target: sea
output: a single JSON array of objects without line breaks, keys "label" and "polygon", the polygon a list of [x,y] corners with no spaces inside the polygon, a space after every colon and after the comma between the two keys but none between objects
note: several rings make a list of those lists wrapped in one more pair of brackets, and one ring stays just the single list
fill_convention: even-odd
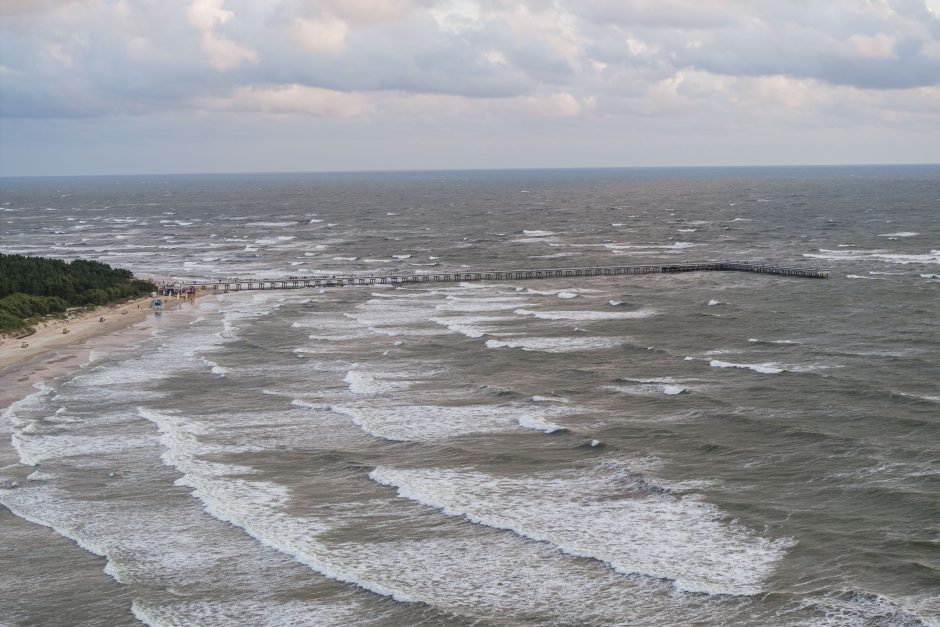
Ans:
[{"label": "sea", "polygon": [[91,347],[91,360],[66,376],[40,383],[4,410],[0,423],[0,625],[939,625],[940,605],[940,166],[548,170],[0,179],[0,252],[99,260],[147,276],[177,280],[432,273],[450,270],[557,268],[733,259],[830,268],[828,280],[723,272],[238,292],[177,304],[105,351]]}]

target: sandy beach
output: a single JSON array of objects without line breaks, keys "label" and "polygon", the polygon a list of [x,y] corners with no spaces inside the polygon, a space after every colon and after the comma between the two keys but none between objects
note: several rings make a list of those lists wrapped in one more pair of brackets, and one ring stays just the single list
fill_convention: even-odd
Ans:
[{"label": "sandy beach", "polygon": [[141,341],[149,335],[153,326],[152,322],[191,309],[192,303],[171,298],[158,317],[150,306],[151,298],[145,297],[121,304],[102,306],[88,312],[61,319],[50,319],[35,326],[36,332],[24,338],[3,337],[0,341],[0,410],[26,395],[35,383],[64,375],[88,362],[92,350],[104,352]]}]

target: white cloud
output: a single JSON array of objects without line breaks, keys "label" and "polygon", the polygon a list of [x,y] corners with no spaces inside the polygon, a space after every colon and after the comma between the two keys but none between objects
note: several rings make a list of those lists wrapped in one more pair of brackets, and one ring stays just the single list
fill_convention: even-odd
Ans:
[{"label": "white cloud", "polygon": [[257,60],[257,55],[255,51],[223,37],[216,32],[216,27],[232,20],[234,13],[223,8],[224,0],[193,0],[187,10],[187,17],[190,23],[201,31],[202,46],[210,66],[217,70],[227,70],[237,67],[245,62]]},{"label": "white cloud", "polygon": [[586,104],[591,105],[590,99],[584,104],[569,92],[560,92],[541,96],[526,97],[510,103],[516,104],[521,111],[543,117],[576,117],[581,113]]},{"label": "white cloud", "polygon": [[311,4],[318,7],[322,13],[333,15],[352,25],[373,25],[399,21],[411,16],[418,7],[423,3],[412,0],[320,0]]},{"label": "white cloud", "polygon": [[825,3],[770,0],[270,0],[0,0],[0,35],[4,43],[0,69],[0,115],[6,124],[27,118],[195,115],[194,107],[249,119],[277,120],[294,115],[310,120],[346,118],[343,127],[418,129],[511,127],[521,134],[530,126],[583,129],[585,136],[605,125],[656,124],[694,134],[705,128],[742,135],[747,127],[828,128],[906,132],[912,129],[940,129],[940,0],[832,0]]},{"label": "white cloud", "polygon": [[195,99],[195,104],[199,107],[209,109],[239,111],[249,111],[272,114],[298,114],[338,118],[354,117],[363,113],[366,108],[366,100],[362,95],[358,94],[304,86],[295,84],[269,87],[241,87],[224,96],[203,97]]},{"label": "white cloud", "polygon": [[75,58],[66,51],[61,43],[57,42],[52,42],[46,45],[47,54],[67,68],[73,67]]},{"label": "white cloud", "polygon": [[856,57],[866,59],[898,59],[895,49],[896,42],[895,38],[882,33],[878,33],[872,36],[857,34],[850,36],[847,41],[849,54]]},{"label": "white cloud", "polygon": [[302,47],[315,52],[335,55],[340,53],[344,50],[349,29],[347,23],[334,17],[327,17],[316,20],[310,20],[300,17],[295,23],[292,30],[295,39]]}]

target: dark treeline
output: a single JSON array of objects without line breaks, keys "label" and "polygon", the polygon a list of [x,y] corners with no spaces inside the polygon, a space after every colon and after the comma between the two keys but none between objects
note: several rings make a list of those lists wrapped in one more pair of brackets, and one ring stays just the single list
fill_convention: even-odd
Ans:
[{"label": "dark treeline", "polygon": [[99,305],[150,292],[156,288],[151,282],[134,279],[133,275],[129,270],[114,268],[98,261],[78,260],[70,262],[54,259],[0,254],[0,332],[13,331],[29,326],[29,318],[63,312],[70,307]]}]

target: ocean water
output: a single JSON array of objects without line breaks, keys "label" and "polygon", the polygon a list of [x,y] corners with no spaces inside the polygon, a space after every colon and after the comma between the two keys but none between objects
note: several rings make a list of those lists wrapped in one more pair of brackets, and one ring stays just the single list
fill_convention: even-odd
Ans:
[{"label": "ocean water", "polygon": [[142,343],[102,354],[75,374],[44,383],[0,417],[0,531],[0,624],[175,625],[672,625],[677,624],[938,625],[940,612],[940,167],[548,171],[26,179],[0,180],[0,252],[97,259],[144,274],[179,279],[579,266],[748,258],[831,268],[828,281],[725,273],[230,293],[165,317]]}]

